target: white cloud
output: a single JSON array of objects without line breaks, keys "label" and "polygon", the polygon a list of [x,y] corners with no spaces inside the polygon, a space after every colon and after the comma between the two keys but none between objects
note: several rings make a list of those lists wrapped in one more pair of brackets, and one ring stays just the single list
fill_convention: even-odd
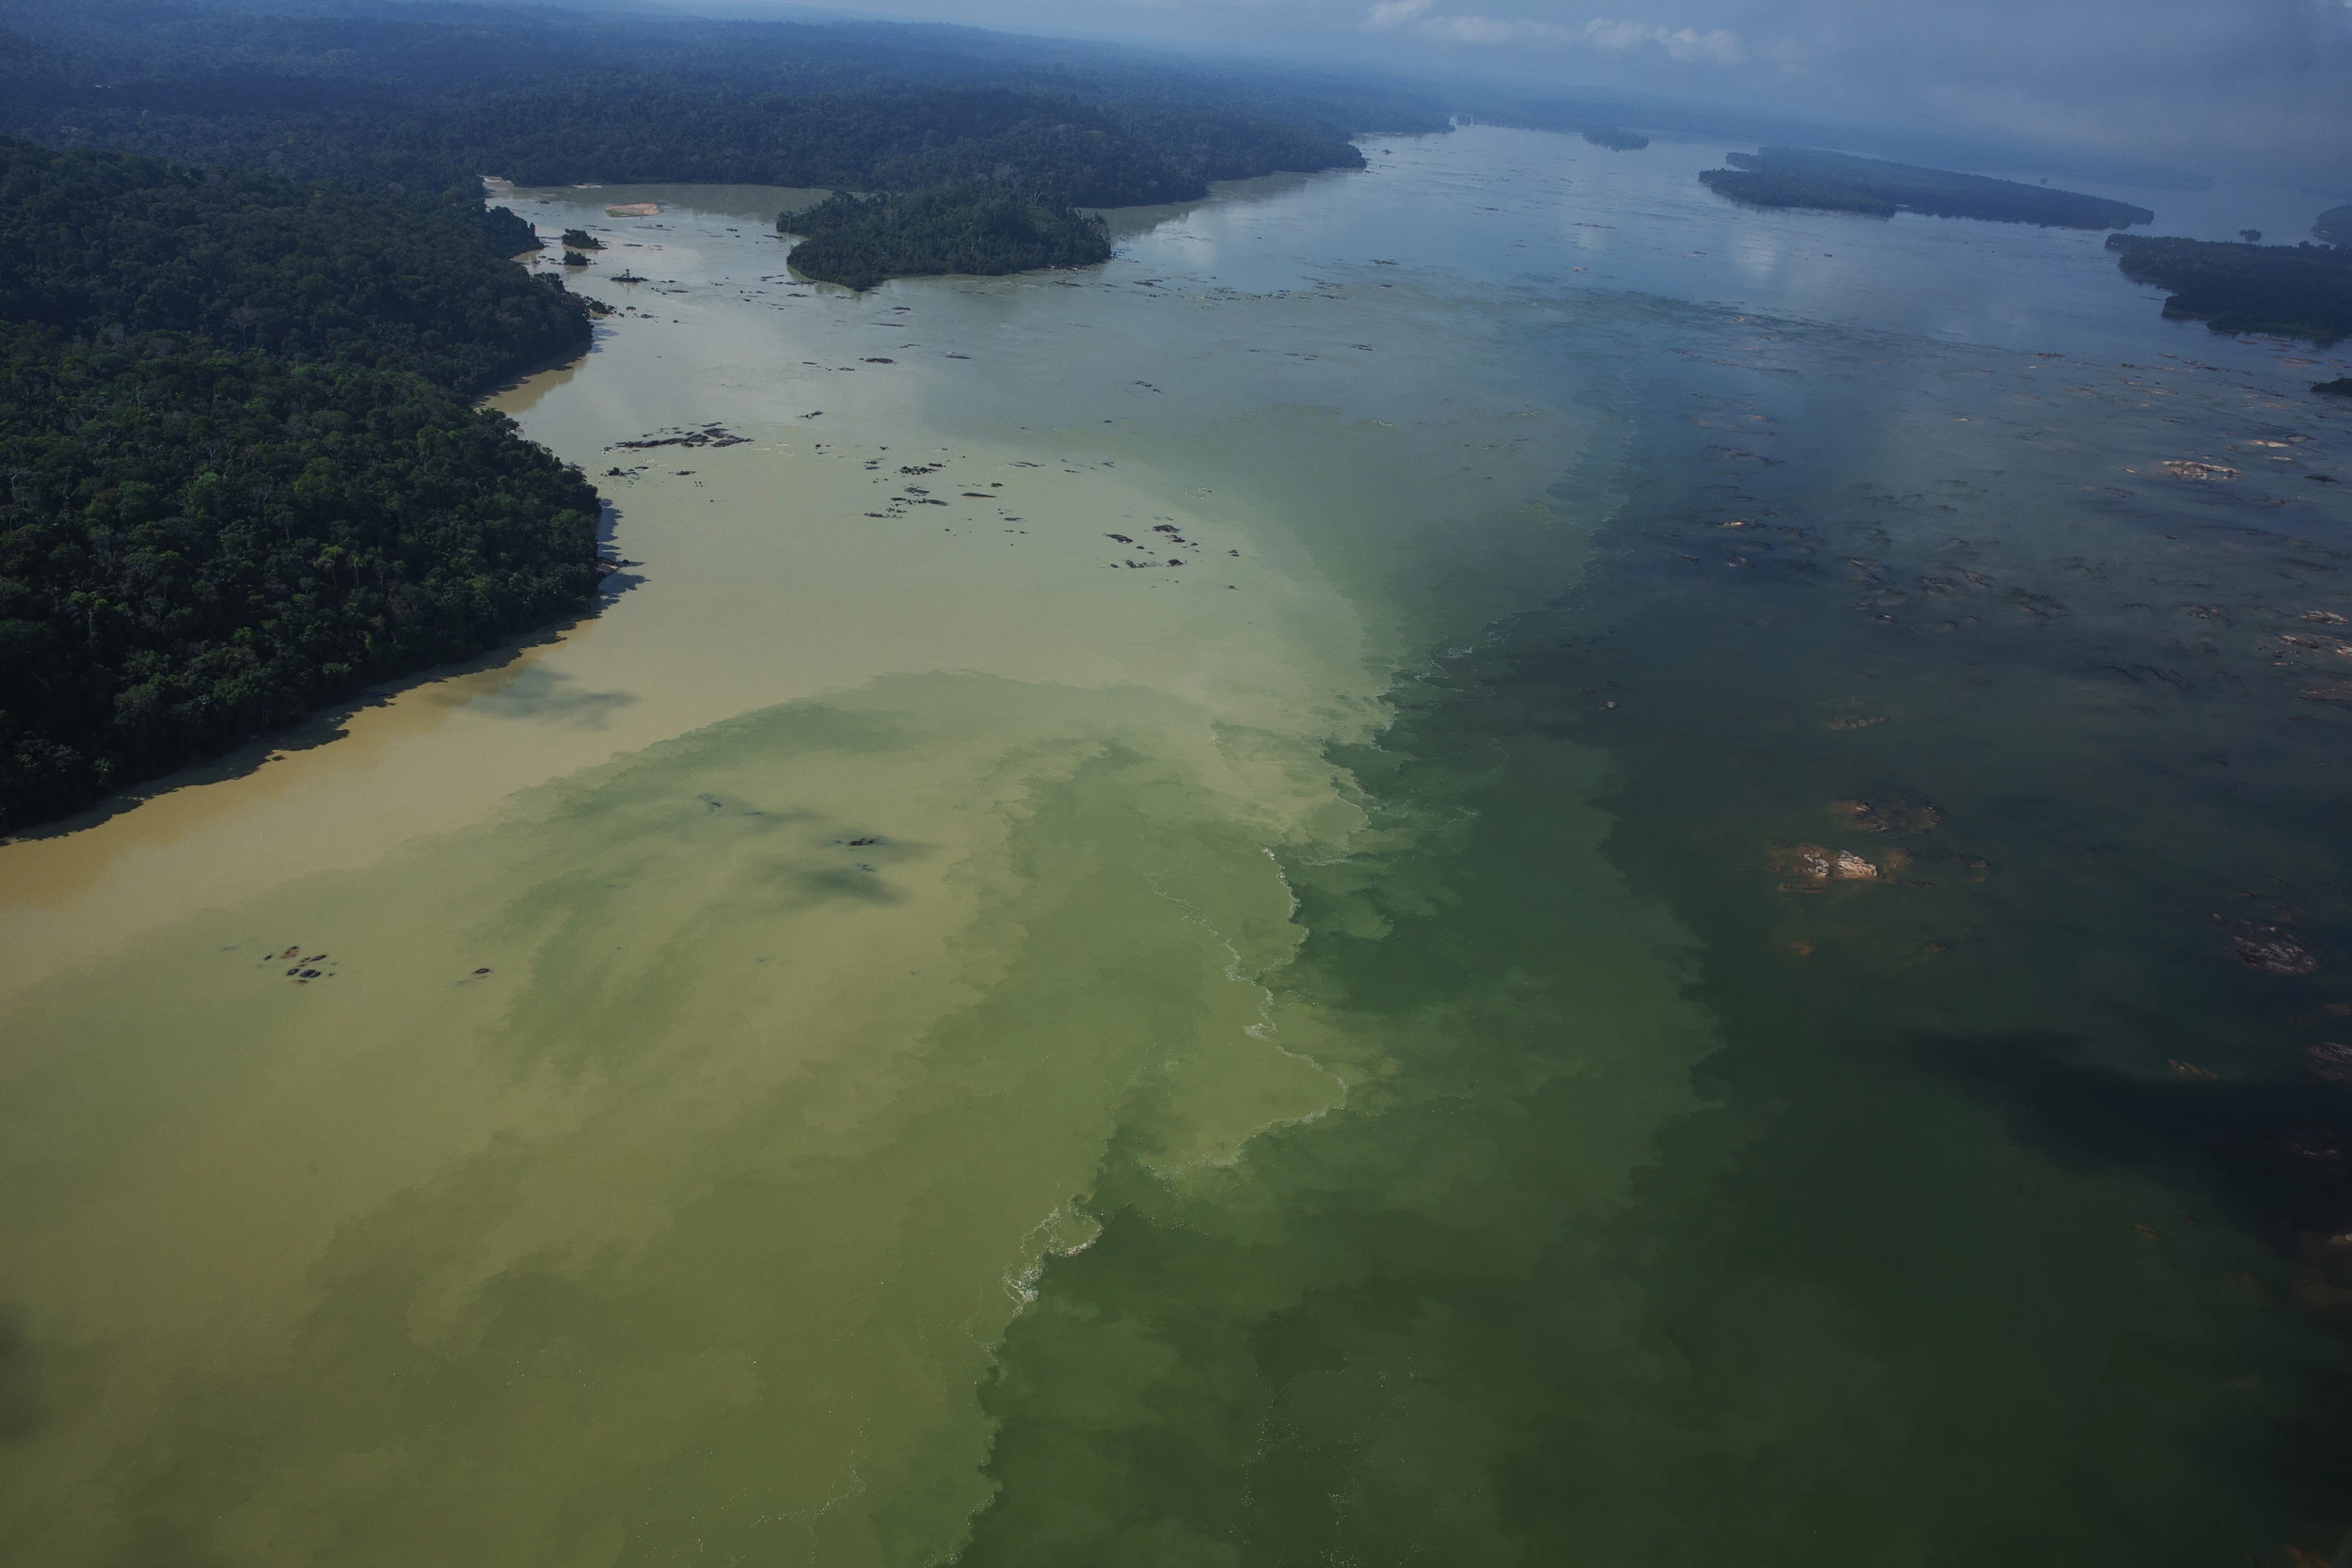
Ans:
[{"label": "white cloud", "polygon": [[1426,34],[1471,43],[1496,44],[1518,41],[1567,41],[1575,37],[1571,31],[1555,24],[1534,21],[1495,19],[1475,15],[1431,18],[1417,28]]},{"label": "white cloud", "polygon": [[1654,42],[1677,60],[1700,60],[1727,64],[1737,63],[1746,57],[1746,51],[1740,35],[1719,27],[1703,33],[1686,25],[1678,29],[1597,18],[1586,24],[1583,36],[1584,41],[1605,49],[1625,50]]},{"label": "white cloud", "polygon": [[1435,14],[1436,0],[1379,0],[1369,11],[1364,25],[1372,31],[1390,31],[1405,28],[1425,36],[1475,44],[1495,45],[1528,42],[1583,45],[1615,51],[1656,45],[1674,60],[1733,64],[1748,57],[1740,35],[1719,27],[1708,31],[1596,18],[1580,28],[1539,20],[1497,18],[1475,14]]}]

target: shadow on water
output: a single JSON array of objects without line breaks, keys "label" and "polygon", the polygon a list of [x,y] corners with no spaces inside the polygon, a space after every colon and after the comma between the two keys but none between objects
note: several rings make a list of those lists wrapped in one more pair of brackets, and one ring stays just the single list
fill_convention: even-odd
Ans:
[{"label": "shadow on water", "polygon": [[[2352,1185],[2345,1158],[2352,1148],[2352,1087],[2342,1058],[2321,1054],[2303,1082],[2151,1081],[2081,1061],[2073,1041],[2044,1037],[1967,1039],[1930,1037],[1915,1043],[1922,1063],[1995,1107],[2022,1143],[2072,1168],[2122,1167],[2175,1188],[2190,1200],[2185,1214],[2208,1206],[2222,1222],[2263,1241],[2276,1256],[2273,1271],[2248,1270],[2236,1277],[2251,1297],[2266,1301],[2279,1285],[2322,1340],[2297,1373],[2297,1396],[2278,1411],[2262,1463],[2292,1494],[2336,1501],[2339,1524],[2352,1446],[2342,1414],[2352,1407],[2352,1362],[2343,1352],[2352,1340]],[[2285,1560],[2296,1568],[2316,1568],[2318,1550],[2290,1547]],[[2352,1531],[2328,1561],[2352,1564]],[[2313,1517],[2306,1539],[2325,1542],[2329,1525]],[[2152,1226],[2142,1226],[2152,1244],[2166,1239]]]},{"label": "shadow on water", "polygon": [[2352,1172],[2347,1172],[2347,1151],[2352,1149],[2352,1083],[2319,1078],[2299,1082],[2143,1079],[2078,1060],[2066,1040],[2027,1037],[1988,1040],[1926,1039],[1918,1047],[1925,1063],[2008,1112],[2022,1139],[2063,1163],[2117,1164],[2210,1196],[2239,1225],[2305,1268],[2296,1293],[2313,1307],[2352,1307]]},{"label": "shadow on water", "polygon": [[31,1434],[39,1425],[39,1412],[31,1363],[32,1352],[19,1311],[0,1307],[0,1443],[22,1439]]}]

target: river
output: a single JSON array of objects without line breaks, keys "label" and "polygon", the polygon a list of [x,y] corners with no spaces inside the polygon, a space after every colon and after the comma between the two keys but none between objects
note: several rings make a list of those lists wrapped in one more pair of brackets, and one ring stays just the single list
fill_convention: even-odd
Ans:
[{"label": "river", "polygon": [[[577,286],[616,306],[589,355],[493,401],[605,490],[620,572],[600,614],[476,666],[386,692],[101,819],[0,847],[0,1532],[24,1564],[1280,1563],[2322,1564],[2339,1544],[2352,1204],[2344,1201],[2352,919],[2339,782],[2352,696],[2352,411],[2305,393],[2344,357],[2166,320],[2090,233],[1738,210],[1696,183],[1711,143],[1613,153],[1565,136],[1475,128],[1367,143],[1367,171],[1246,182],[1199,205],[1113,214],[1120,254],[1102,269],[841,290],[792,280],[772,214],[812,193],[677,185],[511,193],[544,232],[586,226],[606,245]],[[2298,232],[2323,202],[2256,187],[2136,194],[2165,233]]]}]

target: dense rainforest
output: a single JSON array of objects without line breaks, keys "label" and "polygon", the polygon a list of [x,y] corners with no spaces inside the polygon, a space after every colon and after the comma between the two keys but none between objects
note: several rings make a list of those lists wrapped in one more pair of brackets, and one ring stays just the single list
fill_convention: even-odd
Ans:
[{"label": "dense rainforest", "polygon": [[0,140],[0,831],[14,831],[245,741],[370,684],[474,652],[592,602],[598,498],[586,482],[469,396],[533,362],[586,344],[585,303],[501,259],[514,232],[436,198],[404,199],[248,172],[207,172],[148,159]]},{"label": "dense rainforest", "polygon": [[[1311,74],[1214,71],[1087,46],[933,27],[756,23],[471,6],[373,6],[362,0],[263,0],[288,15],[204,5],[68,7],[57,0],[0,0],[0,128],[52,146],[117,148],[213,167],[246,168],[478,206],[480,175],[496,174],[527,185],[652,182],[756,183],[907,194],[994,180],[1052,205],[1120,206],[1202,198],[1211,181],[1362,166],[1351,136],[1368,129],[1444,130],[1450,121],[1435,100]],[[1026,254],[1036,245],[919,248],[948,231],[929,220],[898,231],[889,249],[912,272],[966,271],[974,254]],[[509,230],[515,250],[538,243]]]},{"label": "dense rainforest", "polygon": [[890,277],[944,274],[1000,274],[1050,266],[1086,265],[1106,261],[1112,252],[1103,219],[1081,214],[1057,197],[1033,195],[989,180],[974,180],[958,185],[903,196],[838,193],[817,206],[778,215],[779,232],[804,236],[789,254],[792,266],[803,276],[865,291]]},{"label": "dense rainforest", "polygon": [[0,128],[54,145],[105,145],[188,161],[422,191],[458,187],[487,172],[526,184],[665,180],[917,190],[988,174],[1093,206],[1198,198],[1210,180],[1360,166],[1349,135],[1369,129],[1445,129],[1438,103],[1355,84],[1139,64],[1111,52],[940,28],[790,24],[423,6],[349,13],[263,15],[198,6],[72,9],[51,0],[0,0]]},{"label": "dense rainforest", "polygon": [[2037,185],[1813,150],[1768,146],[1756,154],[1727,153],[1730,168],[1703,171],[1698,178],[1720,195],[1745,204],[1768,207],[1795,207],[1891,216],[1899,211],[2055,227],[2118,230],[2154,221],[2153,212],[2123,202]]},{"label": "dense rainforest", "polygon": [[1199,198],[1211,180],[1361,166],[1361,154],[1339,133],[1203,108],[1091,105],[1074,97],[992,87],[891,87],[799,97],[639,72],[605,72],[555,85],[519,87],[441,108],[213,117],[123,115],[95,119],[55,140],[99,142],[206,164],[261,167],[310,177],[431,190],[469,184],[478,173],[498,174],[524,185],[660,181],[913,190],[993,173],[1091,205],[1117,206]]},{"label": "dense rainforest", "polygon": [[2213,331],[2267,333],[2311,339],[2325,348],[2352,335],[2352,249],[2302,244],[2293,246],[2113,234],[2106,246],[2120,253],[2120,268],[2131,279],[2167,291],[2166,315],[2206,319]]}]

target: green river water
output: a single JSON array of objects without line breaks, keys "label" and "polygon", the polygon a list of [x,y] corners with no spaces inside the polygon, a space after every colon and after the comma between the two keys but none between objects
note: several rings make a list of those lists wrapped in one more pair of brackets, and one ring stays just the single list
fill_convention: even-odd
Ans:
[{"label": "green river water", "polygon": [[[619,306],[589,356],[495,400],[605,488],[624,571],[603,613],[507,656],[374,699],[109,816],[0,847],[0,1542],[26,1565],[1440,1564],[1994,1568],[2329,1563],[2352,1517],[2343,1426],[2352,1307],[2352,913],[2340,782],[2352,699],[2352,411],[2306,393],[2342,356],[2169,321],[2087,233],[1738,210],[1693,180],[1723,150],[1470,129],[1370,144],[1367,172],[1250,182],[1197,207],[1113,214],[1122,252],[1101,270],[843,291],[793,281],[771,219],[796,192],[669,186],[515,193],[543,231],[585,223],[608,244],[582,288]],[[2299,231],[2309,198],[2231,188],[2137,194],[2168,232]]]}]

